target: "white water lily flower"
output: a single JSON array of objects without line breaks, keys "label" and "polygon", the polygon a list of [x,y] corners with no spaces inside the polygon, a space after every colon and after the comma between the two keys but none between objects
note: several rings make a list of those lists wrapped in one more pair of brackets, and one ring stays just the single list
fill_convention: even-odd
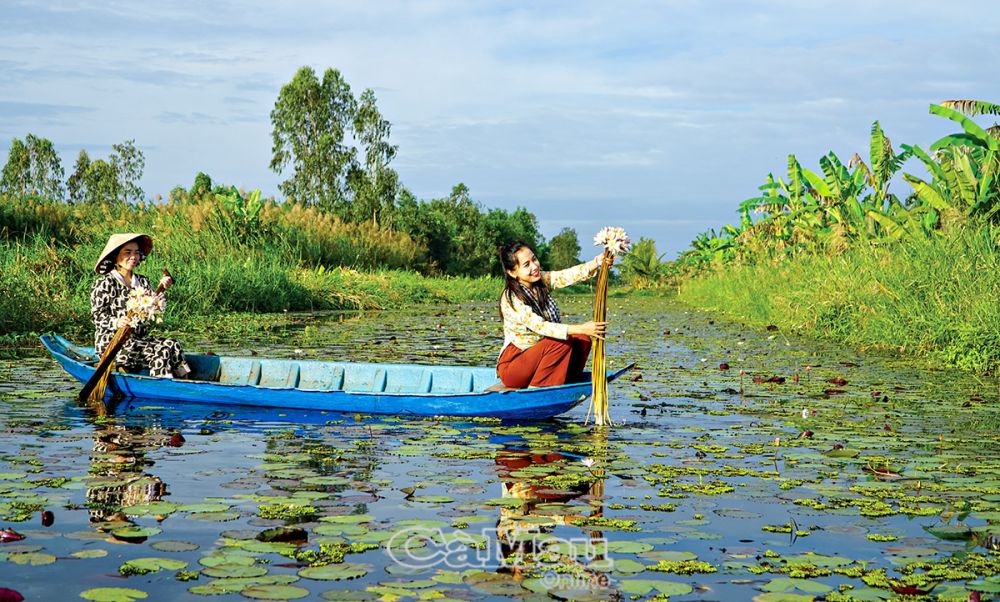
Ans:
[{"label": "white water lily flower", "polygon": [[584,459],[580,461],[583,465],[589,468],[595,465],[595,460],[589,457]]},{"label": "white water lily flower", "polygon": [[139,287],[131,289],[126,305],[126,316],[134,329],[140,322],[147,321],[162,322],[162,314],[165,310],[165,297],[161,294],[155,293],[144,288]]},{"label": "white water lily flower", "polygon": [[804,408],[801,412],[802,418],[805,419],[809,417],[810,413],[809,409]]},{"label": "white water lily flower", "polygon": [[597,233],[594,239],[595,246],[603,246],[610,252],[616,256],[621,256],[625,254],[630,250],[631,242],[626,232],[621,227],[605,227]]}]

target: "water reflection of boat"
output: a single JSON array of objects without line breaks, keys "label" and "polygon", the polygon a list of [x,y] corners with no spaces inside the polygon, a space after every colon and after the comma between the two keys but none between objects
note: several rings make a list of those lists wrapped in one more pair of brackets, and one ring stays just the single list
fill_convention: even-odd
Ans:
[{"label": "water reflection of boat", "polygon": [[[177,401],[195,401],[214,404],[332,411],[429,416],[439,415],[520,419],[546,419],[567,411],[586,399],[592,389],[589,382],[516,390],[499,389],[495,369],[482,367],[411,365],[247,358],[196,354],[186,354],[193,371],[191,379],[179,380],[153,378],[144,373],[135,374],[115,373],[109,381],[108,395]],[[41,340],[57,362],[75,378],[85,383],[93,373],[97,358],[92,348],[79,347],[56,335],[43,335]],[[609,382],[627,371],[630,367],[608,375]]]}]

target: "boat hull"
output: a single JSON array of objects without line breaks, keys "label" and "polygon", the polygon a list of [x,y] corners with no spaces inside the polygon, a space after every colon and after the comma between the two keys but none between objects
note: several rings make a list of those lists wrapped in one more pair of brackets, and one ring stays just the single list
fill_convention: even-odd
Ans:
[{"label": "boat hull", "polygon": [[[568,411],[583,401],[591,392],[590,382],[508,391],[487,391],[483,383],[497,378],[490,368],[445,368],[436,370],[462,371],[472,391],[461,393],[420,393],[341,390],[311,390],[293,387],[236,384],[203,380],[175,380],[115,372],[110,378],[106,395],[183,402],[187,401],[227,406],[267,407],[354,413],[429,416],[491,417],[505,419],[530,420],[547,419]],[[41,340],[56,361],[79,382],[86,382],[94,372],[92,349],[77,346],[56,335],[43,335]],[[262,360],[276,365],[293,366],[297,377],[303,364],[303,372],[334,364],[325,362],[286,360]],[[353,364],[371,372],[376,366],[385,374],[394,370],[405,375],[421,367],[384,364]],[[218,357],[189,354],[189,360],[220,361]],[[621,374],[623,370],[609,375],[611,381]],[[223,361],[247,361],[239,357]],[[338,367],[353,365],[337,363]]]}]

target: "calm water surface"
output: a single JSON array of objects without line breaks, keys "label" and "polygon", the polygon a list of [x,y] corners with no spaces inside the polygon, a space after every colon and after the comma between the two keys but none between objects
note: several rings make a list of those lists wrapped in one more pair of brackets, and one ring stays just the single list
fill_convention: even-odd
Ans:
[{"label": "calm water surface", "polygon": [[[621,424],[604,431],[584,426],[586,407],[543,423],[458,422],[291,411],[237,411],[133,399],[103,418],[73,402],[78,386],[48,357],[35,355],[0,361],[0,527],[13,529],[25,539],[0,544],[0,584],[34,600],[73,600],[123,587],[148,600],[212,599],[526,599],[634,599],[666,594],[672,599],[745,600],[838,599],[887,599],[907,591],[964,600],[976,589],[987,599],[1000,590],[1000,452],[997,383],[953,372],[929,370],[897,358],[863,354],[778,332],[746,329],[659,299],[611,299],[610,368],[636,361],[639,369],[611,387],[611,416]],[[500,340],[495,306],[483,304],[367,314],[296,316],[289,327],[256,340],[184,341],[188,350],[270,357],[484,365],[494,362]],[[284,525],[301,528],[294,543],[260,541],[265,530]],[[570,321],[583,321],[590,301],[576,298],[562,302]],[[51,511],[53,524],[44,527],[41,510]]]}]

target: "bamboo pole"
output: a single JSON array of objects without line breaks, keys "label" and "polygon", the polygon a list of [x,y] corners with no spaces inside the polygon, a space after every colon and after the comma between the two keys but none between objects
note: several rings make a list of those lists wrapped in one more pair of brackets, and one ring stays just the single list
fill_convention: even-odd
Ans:
[{"label": "bamboo pole", "polygon": [[[594,417],[595,425],[602,426],[611,424],[608,405],[605,342],[605,338],[595,338],[592,347],[592,390],[591,401],[586,420],[588,423],[592,413]],[[602,322],[606,321],[607,311],[607,292],[609,275],[613,258],[605,253],[597,280],[594,308],[593,320]]]}]

